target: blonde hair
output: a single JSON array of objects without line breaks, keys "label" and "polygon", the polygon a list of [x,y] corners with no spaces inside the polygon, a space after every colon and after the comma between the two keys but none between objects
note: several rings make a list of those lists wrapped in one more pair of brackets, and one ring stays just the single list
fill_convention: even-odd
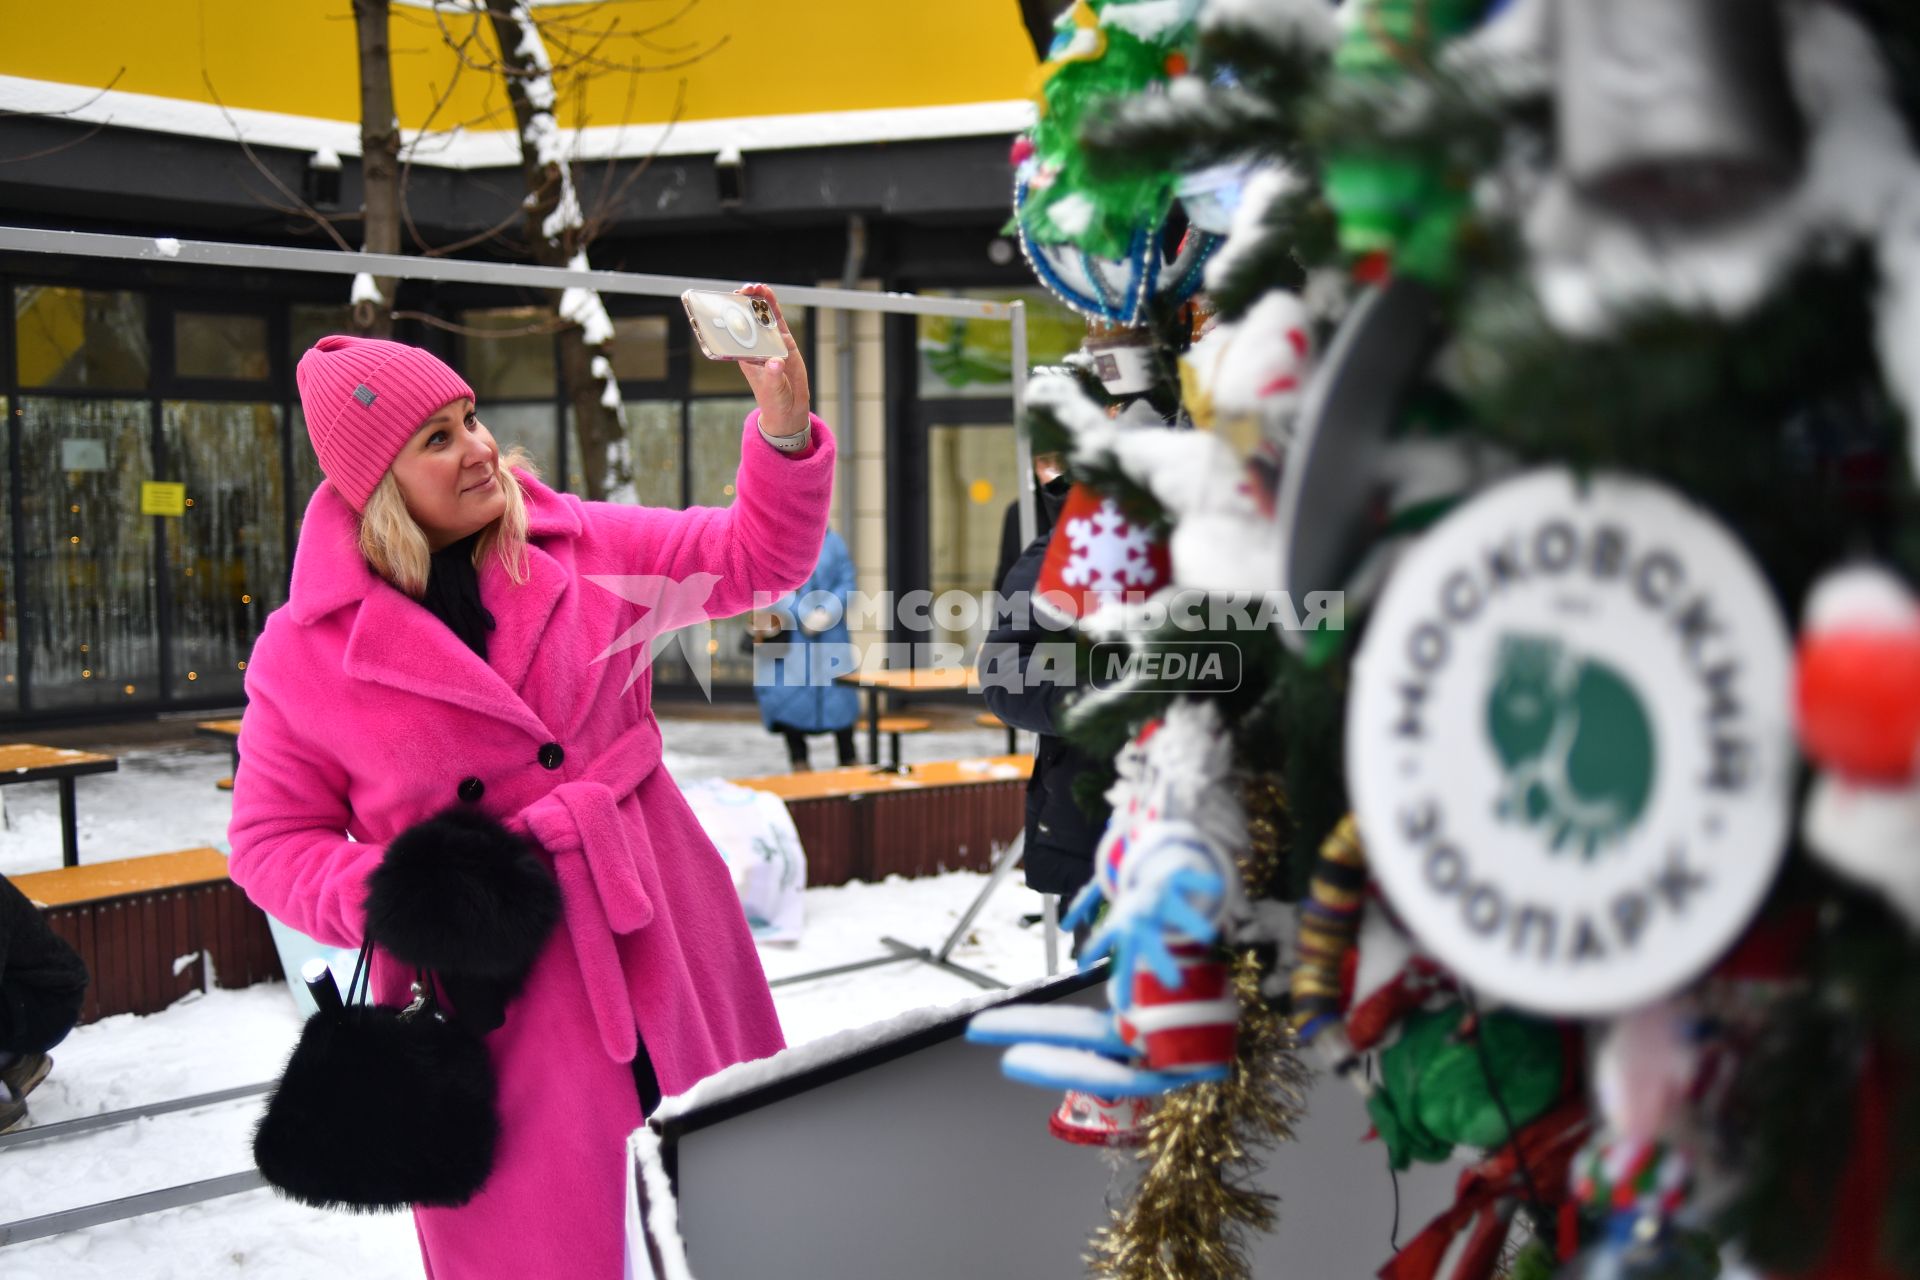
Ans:
[{"label": "blonde hair", "polygon": [[[389,468],[369,497],[359,524],[359,549],[375,573],[416,600],[424,595],[430,570],[431,549],[426,535],[412,517],[393,471]],[[496,474],[506,501],[506,511],[481,531],[472,556],[477,569],[489,554],[495,554],[512,582],[520,585],[527,581],[526,550],[528,524],[524,491],[515,469],[537,478],[538,469],[523,448],[515,446],[499,457]]]}]

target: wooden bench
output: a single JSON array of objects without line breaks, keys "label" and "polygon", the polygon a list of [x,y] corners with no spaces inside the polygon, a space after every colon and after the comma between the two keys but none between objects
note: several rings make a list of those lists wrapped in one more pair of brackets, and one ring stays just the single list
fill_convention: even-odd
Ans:
[{"label": "wooden bench", "polygon": [[239,751],[237,742],[242,722],[239,718],[199,722],[195,723],[195,732],[201,735],[222,739],[229,744],[231,755],[231,772],[229,776],[216,782],[216,786],[222,790],[231,791],[233,786],[233,775],[237,773],[239,765]]},{"label": "wooden bench", "polygon": [[226,857],[216,848],[204,847],[10,877],[13,884],[41,908],[50,927],[78,951],[90,975],[81,1021],[128,1013],[155,1013],[204,985],[209,975],[220,988],[238,988],[283,976],[266,917],[228,877]]},{"label": "wooden bench", "polygon": [[953,869],[990,870],[994,844],[1006,845],[1024,826],[1026,781],[1033,765],[1029,755],[912,764],[905,772],[879,771],[863,766],[732,780],[738,785],[770,792],[785,800],[807,855],[809,886],[836,885],[852,880],[878,881],[892,874],[915,877]]},{"label": "wooden bench", "polygon": [[62,860],[65,867],[78,865],[76,777],[88,774],[118,771],[117,758],[109,755],[23,743],[0,745],[0,786],[43,781],[58,782],[62,832]]},{"label": "wooden bench", "polygon": [[[889,757],[885,767],[896,770],[901,768],[902,753],[901,740],[903,735],[931,731],[932,723],[930,719],[906,715],[886,714],[879,717],[877,725],[869,721],[862,721],[857,728],[862,732],[867,732],[871,737],[876,729],[878,733],[887,735],[889,747]],[[870,763],[878,764],[877,760]]]}]

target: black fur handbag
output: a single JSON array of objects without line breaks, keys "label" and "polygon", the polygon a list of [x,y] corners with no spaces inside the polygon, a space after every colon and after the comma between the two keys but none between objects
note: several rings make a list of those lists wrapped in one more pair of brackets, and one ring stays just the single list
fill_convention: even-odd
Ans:
[{"label": "black fur handbag", "polygon": [[405,1009],[360,1002],[370,981],[370,942],[360,952],[344,1003],[328,971],[309,980],[320,1008],[308,1020],[254,1135],[253,1154],[262,1176],[283,1195],[312,1207],[369,1212],[401,1210],[414,1205],[450,1207],[465,1204],[481,1189],[492,1171],[499,1132],[495,1080],[487,1048],[473,1029],[444,1015],[435,996],[433,976],[422,969],[413,985],[413,1002]]}]

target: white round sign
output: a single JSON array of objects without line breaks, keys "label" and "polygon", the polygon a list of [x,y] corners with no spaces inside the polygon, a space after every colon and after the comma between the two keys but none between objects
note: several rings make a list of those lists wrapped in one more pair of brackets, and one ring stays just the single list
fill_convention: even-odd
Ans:
[{"label": "white round sign", "polygon": [[1743,930],[1769,887],[1786,847],[1791,801],[1790,637],[1767,585],[1745,552],[1713,518],[1663,487],[1639,480],[1544,470],[1500,484],[1459,509],[1422,537],[1394,570],[1356,658],[1346,728],[1346,774],[1372,870],[1396,910],[1425,945],[1472,986],[1519,1006],[1554,1015],[1599,1015],[1642,1004],[1674,991],[1703,971]]}]

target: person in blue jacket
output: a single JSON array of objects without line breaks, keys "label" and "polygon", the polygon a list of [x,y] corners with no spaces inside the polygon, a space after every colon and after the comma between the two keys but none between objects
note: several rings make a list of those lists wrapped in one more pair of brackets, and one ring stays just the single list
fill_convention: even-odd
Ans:
[{"label": "person in blue jacket", "polygon": [[858,690],[833,678],[858,668],[845,616],[856,579],[851,557],[842,538],[831,529],[826,532],[818,562],[808,580],[755,618],[752,632],[760,643],[755,659],[755,690],[764,726],[786,738],[793,771],[809,771],[808,735],[833,733],[840,765],[858,763],[854,730],[859,708]]}]

